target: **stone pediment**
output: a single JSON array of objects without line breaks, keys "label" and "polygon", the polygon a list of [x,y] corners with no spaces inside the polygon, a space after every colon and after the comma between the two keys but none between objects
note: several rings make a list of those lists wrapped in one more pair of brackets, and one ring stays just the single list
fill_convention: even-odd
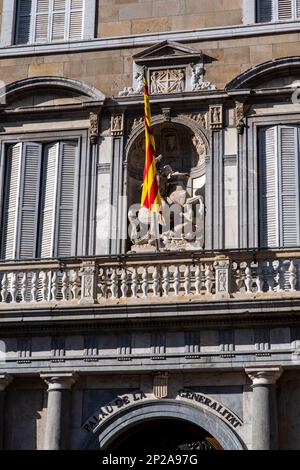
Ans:
[{"label": "stone pediment", "polygon": [[174,60],[178,61],[183,64],[186,63],[196,62],[200,60],[203,56],[202,51],[197,50],[188,46],[166,40],[148,48],[141,52],[137,54],[133,58],[135,63],[139,65],[143,65],[155,63],[161,61],[168,63],[169,61],[174,63]]}]

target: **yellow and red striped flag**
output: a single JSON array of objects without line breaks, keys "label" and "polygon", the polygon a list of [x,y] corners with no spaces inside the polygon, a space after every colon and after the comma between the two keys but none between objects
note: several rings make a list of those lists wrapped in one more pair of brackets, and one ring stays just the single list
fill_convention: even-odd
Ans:
[{"label": "yellow and red striped flag", "polygon": [[151,121],[151,113],[147,79],[144,73],[144,109],[145,117],[144,115],[145,125],[145,161],[143,181],[142,191],[141,204],[152,212],[161,212],[161,198],[158,181],[156,167],[156,152],[155,143]]}]

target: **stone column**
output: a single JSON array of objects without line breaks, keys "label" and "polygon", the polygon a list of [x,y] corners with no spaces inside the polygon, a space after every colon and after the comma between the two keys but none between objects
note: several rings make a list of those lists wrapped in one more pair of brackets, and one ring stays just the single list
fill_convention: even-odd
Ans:
[{"label": "stone column", "polygon": [[269,368],[250,368],[246,369],[246,372],[252,381],[253,394],[252,399],[252,450],[266,450],[277,449],[278,443],[277,405],[276,402],[276,382],[282,373],[282,369],[279,367],[271,367]]},{"label": "stone column", "polygon": [[47,383],[48,387],[47,419],[44,443],[44,450],[62,450],[68,448],[68,439],[70,432],[70,389],[77,379],[77,374],[71,373],[59,373],[55,374],[42,374],[41,377]]},{"label": "stone column", "polygon": [[6,374],[0,374],[0,450],[3,450],[4,446],[4,420],[5,400],[5,391],[6,387],[10,384],[13,379],[10,375]]}]

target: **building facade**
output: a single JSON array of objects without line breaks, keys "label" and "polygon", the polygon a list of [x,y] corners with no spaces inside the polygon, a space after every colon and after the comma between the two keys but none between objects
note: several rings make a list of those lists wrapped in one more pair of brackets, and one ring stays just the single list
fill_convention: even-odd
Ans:
[{"label": "building facade", "polygon": [[[300,1],[288,0],[1,0],[0,69],[1,90],[0,113],[0,254],[0,448],[5,449],[107,449],[111,450],[242,449],[300,449],[300,322],[299,246],[300,230],[299,177],[300,68]],[[158,171],[166,218],[159,226],[159,251],[153,242],[150,222],[139,206],[144,162],[143,71],[147,74],[158,159]]]}]

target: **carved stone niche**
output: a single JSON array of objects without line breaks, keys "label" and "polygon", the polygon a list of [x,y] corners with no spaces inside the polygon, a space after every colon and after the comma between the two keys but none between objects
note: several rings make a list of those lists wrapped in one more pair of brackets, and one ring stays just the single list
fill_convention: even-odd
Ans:
[{"label": "carved stone niche", "polygon": [[119,96],[139,95],[143,93],[143,74],[145,69],[147,75],[150,94],[171,94],[195,91],[212,90],[217,89],[214,85],[204,79],[204,56],[201,51],[192,48],[175,42],[168,41],[164,41],[136,54],[133,58],[134,62],[133,67],[133,82],[132,87],[127,87],[119,93]]},{"label": "carved stone niche", "polygon": [[[159,224],[159,236],[161,249],[169,251],[176,250],[200,250],[204,248],[205,181],[205,175],[206,145],[203,137],[199,134],[194,134],[192,130],[181,124],[167,121],[154,127],[154,134],[157,151],[157,171],[159,182],[159,187],[162,200],[162,218]],[[143,175],[145,144],[144,135],[140,134],[131,146],[128,157],[128,172],[129,234],[132,245],[131,252],[155,251],[155,238],[158,234],[153,232],[153,226],[150,215],[145,208],[140,208],[139,203],[141,199],[141,188]]]}]

